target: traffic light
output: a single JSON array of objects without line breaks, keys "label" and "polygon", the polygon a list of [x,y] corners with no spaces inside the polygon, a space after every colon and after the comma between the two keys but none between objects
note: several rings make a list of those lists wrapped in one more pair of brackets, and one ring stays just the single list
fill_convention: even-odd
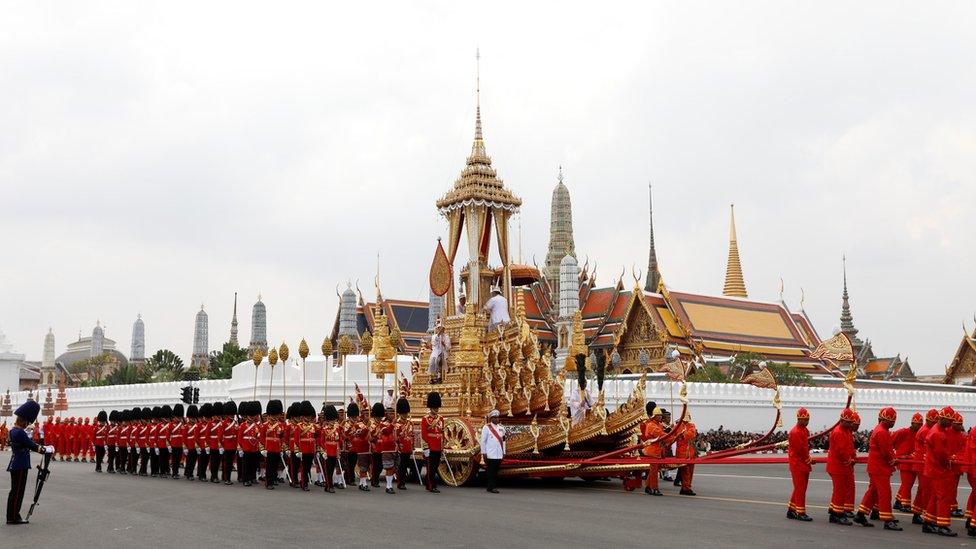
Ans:
[{"label": "traffic light", "polygon": [[192,389],[192,403],[196,405],[199,401],[199,388],[195,387],[193,388]]},{"label": "traffic light", "polygon": [[185,386],[181,388],[181,402],[188,404],[192,403],[191,397],[193,389],[191,386]]}]

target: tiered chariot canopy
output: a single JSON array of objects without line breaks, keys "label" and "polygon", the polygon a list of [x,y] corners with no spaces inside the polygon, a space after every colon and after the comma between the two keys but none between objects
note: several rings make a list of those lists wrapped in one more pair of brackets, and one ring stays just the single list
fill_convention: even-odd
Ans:
[{"label": "tiered chariot canopy", "polygon": [[[466,236],[470,260],[467,276],[467,293],[470,305],[480,309],[487,299],[491,285],[496,283],[502,286],[503,293],[511,304],[511,277],[509,255],[508,220],[521,207],[521,200],[506,188],[491,164],[491,158],[487,155],[482,134],[480,104],[476,110],[476,121],[475,136],[471,152],[461,173],[454,185],[436,204],[438,211],[449,220],[449,232],[447,258],[452,266],[463,236]],[[494,274],[487,266],[494,223],[503,272],[502,280],[494,280]],[[449,292],[446,307],[448,316],[456,313],[454,292]]]}]

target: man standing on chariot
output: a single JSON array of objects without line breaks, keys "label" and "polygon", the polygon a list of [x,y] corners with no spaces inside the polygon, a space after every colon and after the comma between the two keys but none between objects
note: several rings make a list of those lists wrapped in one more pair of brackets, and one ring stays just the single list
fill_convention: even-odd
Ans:
[{"label": "man standing on chariot", "polygon": [[431,337],[431,353],[429,361],[430,384],[441,383],[444,371],[446,368],[451,348],[451,341],[449,335],[446,334],[444,326],[440,318],[438,318],[435,325],[434,333]]}]

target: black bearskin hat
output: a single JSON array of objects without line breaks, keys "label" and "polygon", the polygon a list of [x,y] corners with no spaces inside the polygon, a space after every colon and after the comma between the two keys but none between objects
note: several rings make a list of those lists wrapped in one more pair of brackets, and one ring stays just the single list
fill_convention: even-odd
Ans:
[{"label": "black bearskin hat", "polygon": [[224,404],[221,402],[215,402],[212,406],[212,417],[218,417],[224,415]]},{"label": "black bearskin hat", "polygon": [[178,403],[173,406],[172,411],[173,417],[182,418],[185,414],[184,407],[182,403]]},{"label": "black bearskin hat", "polygon": [[189,418],[194,419],[199,417],[199,410],[197,406],[192,404],[187,407],[186,413],[186,417]]},{"label": "black bearskin hat", "polygon": [[96,419],[98,421],[104,423],[108,421],[108,417],[106,411],[103,410],[98,412]]},{"label": "black bearskin hat", "polygon": [[338,419],[338,412],[335,406],[330,404],[324,408],[324,416],[325,420],[329,421],[333,421]]},{"label": "black bearskin hat", "polygon": [[293,419],[296,415],[296,407],[297,403],[293,402],[288,408],[286,415],[286,419]]},{"label": "black bearskin hat", "polygon": [[375,418],[381,418],[385,417],[385,408],[381,402],[377,402],[372,405],[370,417]]},{"label": "black bearskin hat", "polygon": [[199,412],[199,417],[204,418],[209,418],[213,417],[214,412],[212,403],[205,403],[200,407]]},{"label": "black bearskin hat", "polygon": [[359,417],[360,413],[359,405],[353,402],[347,406],[346,415],[348,417]]},{"label": "black bearskin hat", "polygon": [[173,416],[173,411],[170,405],[164,405],[161,407],[160,416],[161,419],[171,419]]},{"label": "black bearskin hat", "polygon": [[269,400],[267,407],[267,415],[279,415],[283,413],[283,403],[279,400]]},{"label": "black bearskin hat", "polygon": [[143,407],[140,411],[140,419],[144,420],[148,420],[153,418],[153,412],[151,408],[147,407]]},{"label": "black bearskin hat", "polygon": [[114,422],[118,421],[119,413],[115,410],[111,410],[113,411],[109,412],[108,417],[109,421]]},{"label": "black bearskin hat", "polygon": [[440,392],[433,391],[428,394],[426,400],[426,407],[436,409],[441,407],[442,404]]},{"label": "black bearskin hat", "polygon": [[249,412],[249,416],[260,416],[262,413],[262,406],[260,401],[252,401]]},{"label": "black bearskin hat", "polygon": [[315,410],[314,405],[312,405],[310,401],[306,400],[301,402],[301,415],[305,417],[310,417],[314,418],[317,415]]},{"label": "black bearskin hat", "polygon": [[150,413],[150,418],[153,419],[160,419],[162,416],[162,411],[161,407],[157,406],[153,406]]},{"label": "black bearskin hat", "polygon": [[410,407],[409,400],[403,397],[398,399],[396,406],[396,414],[410,414]]},{"label": "black bearskin hat", "polygon": [[228,402],[224,403],[223,411],[223,415],[233,416],[237,416],[237,405],[233,400]]}]

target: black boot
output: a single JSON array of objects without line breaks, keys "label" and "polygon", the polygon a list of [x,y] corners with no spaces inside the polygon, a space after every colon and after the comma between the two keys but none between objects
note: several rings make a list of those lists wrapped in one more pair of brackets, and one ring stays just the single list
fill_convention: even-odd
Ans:
[{"label": "black boot", "polygon": [[864,513],[858,512],[853,519],[853,522],[862,526],[863,527],[875,527],[871,522],[869,522]]},{"label": "black boot", "polygon": [[808,522],[812,521],[814,519],[808,515],[804,513],[802,514],[797,514],[796,519],[801,521]]},{"label": "black boot", "polygon": [[921,514],[914,514],[912,520],[912,524],[919,525],[924,525],[925,524],[923,520],[920,515]]},{"label": "black boot", "polygon": [[789,508],[786,514],[786,518],[790,519],[797,520],[798,516],[796,512]]},{"label": "black boot", "polygon": [[898,525],[897,521],[886,521],[884,524],[884,529],[887,530],[897,531],[901,531],[904,529]]},{"label": "black boot", "polygon": [[950,512],[950,516],[954,518],[962,518],[966,515],[965,514],[963,510],[956,508],[958,509],[955,509]]},{"label": "black boot", "polygon": [[846,525],[852,525],[851,521],[842,513],[835,514],[830,512],[829,517],[829,523],[835,524]]},{"label": "black boot", "polygon": [[958,534],[947,527],[937,527],[935,533],[941,536],[952,537],[956,537]]},{"label": "black boot", "polygon": [[872,510],[869,517],[870,519],[875,521],[880,520],[879,511],[878,509],[873,509],[875,510]]},{"label": "black boot", "polygon": [[922,532],[925,533],[934,534],[938,533],[938,530],[936,526],[932,524],[928,523],[923,523],[922,528]]}]

